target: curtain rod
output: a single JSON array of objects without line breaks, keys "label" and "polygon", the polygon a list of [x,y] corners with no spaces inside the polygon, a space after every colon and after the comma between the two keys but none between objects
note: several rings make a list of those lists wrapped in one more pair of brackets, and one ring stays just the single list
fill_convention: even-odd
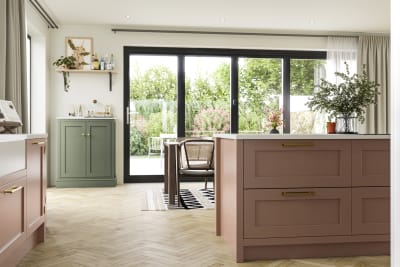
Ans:
[{"label": "curtain rod", "polygon": [[30,2],[32,5],[46,22],[47,22],[48,27],[54,29],[58,29],[58,26],[51,17],[37,0],[30,0]]},{"label": "curtain rod", "polygon": [[255,36],[278,36],[301,37],[359,37],[359,35],[353,35],[357,33],[348,34],[350,35],[340,34],[306,34],[284,33],[272,33],[250,32],[241,32],[219,31],[212,31],[190,30],[166,30],[144,29],[132,29],[114,28],[110,30],[115,33],[120,32],[128,32],[151,33],[169,33],[192,34],[204,34],[227,35],[232,35]]}]

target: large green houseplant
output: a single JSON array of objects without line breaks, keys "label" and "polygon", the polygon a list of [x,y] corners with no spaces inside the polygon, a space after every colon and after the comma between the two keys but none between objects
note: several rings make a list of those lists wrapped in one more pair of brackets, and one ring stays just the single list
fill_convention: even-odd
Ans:
[{"label": "large green houseplant", "polygon": [[344,129],[340,132],[347,133],[353,133],[349,128],[350,119],[356,117],[360,122],[364,122],[365,118],[365,109],[371,104],[376,104],[376,96],[379,94],[378,89],[379,84],[374,81],[369,81],[364,65],[362,75],[356,74],[350,75],[348,64],[345,61],[346,73],[335,72],[335,75],[341,79],[340,83],[336,84],[329,82],[325,79],[321,79],[321,83],[317,86],[318,90],[314,94],[307,103],[309,108],[314,111],[326,111],[329,115],[329,120],[336,116],[336,119],[341,118],[344,122]]}]

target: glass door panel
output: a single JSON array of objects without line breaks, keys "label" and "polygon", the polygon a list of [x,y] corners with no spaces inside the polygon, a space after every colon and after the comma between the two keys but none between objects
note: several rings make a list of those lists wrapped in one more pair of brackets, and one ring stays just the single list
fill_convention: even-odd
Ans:
[{"label": "glass door panel", "polygon": [[290,64],[290,134],[322,134],[326,133],[326,124],[327,118],[325,114],[311,111],[306,104],[313,93],[321,78],[325,78],[325,68],[326,60],[304,59],[291,59]]},{"label": "glass door panel", "polygon": [[[282,92],[282,59],[260,58],[239,58],[239,129],[239,133],[247,134],[269,132],[266,125],[266,109],[277,109],[282,108],[283,103]],[[282,133],[282,126],[277,129]]]},{"label": "glass door panel", "polygon": [[176,102],[177,88],[177,56],[157,56],[131,55],[129,59],[130,81],[130,163],[129,169],[130,175],[136,176],[151,175],[164,175],[163,150],[163,143],[167,140],[176,138],[177,126],[177,106]]},{"label": "glass door panel", "polygon": [[231,60],[230,57],[213,57],[185,56],[185,137],[205,136],[210,137],[215,133],[230,133],[230,64]]}]

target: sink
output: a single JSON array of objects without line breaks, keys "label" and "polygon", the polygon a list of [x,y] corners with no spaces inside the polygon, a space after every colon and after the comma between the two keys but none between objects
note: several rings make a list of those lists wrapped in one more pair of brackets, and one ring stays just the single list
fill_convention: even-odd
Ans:
[{"label": "sink", "polygon": [[26,135],[0,135],[0,178],[6,175],[20,170],[25,169],[25,141]]}]

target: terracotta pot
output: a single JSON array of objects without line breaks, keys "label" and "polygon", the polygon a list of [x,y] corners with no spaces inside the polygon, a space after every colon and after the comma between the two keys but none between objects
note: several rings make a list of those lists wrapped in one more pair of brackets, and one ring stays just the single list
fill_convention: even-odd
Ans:
[{"label": "terracotta pot", "polygon": [[334,122],[327,122],[326,126],[327,128],[327,132],[328,134],[332,134],[336,133],[335,129],[336,127],[336,123]]}]

